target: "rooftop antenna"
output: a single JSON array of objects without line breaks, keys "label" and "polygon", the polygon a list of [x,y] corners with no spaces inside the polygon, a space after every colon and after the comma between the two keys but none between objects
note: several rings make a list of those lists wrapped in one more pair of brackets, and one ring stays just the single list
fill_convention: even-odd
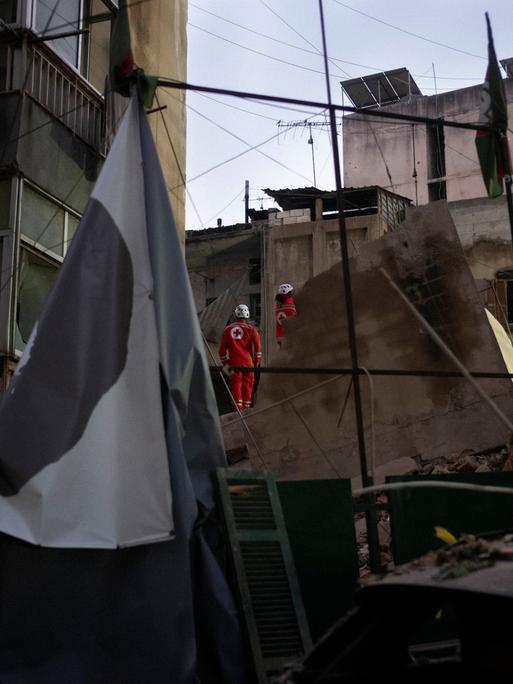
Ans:
[{"label": "rooftop antenna", "polygon": [[297,128],[308,128],[309,132],[308,144],[311,145],[312,162],[313,170],[313,178],[314,186],[317,187],[314,147],[314,141],[312,135],[312,128],[319,128],[329,132],[330,130],[330,125],[328,121],[307,121],[306,119],[299,121],[289,121],[291,122],[278,121],[277,126],[280,128],[292,129]]},{"label": "rooftop antenna", "polygon": [[315,160],[314,149],[314,143],[312,135],[312,125],[313,124],[309,123],[309,135],[308,144],[311,145],[312,159],[313,171],[314,187],[317,187],[316,178]]}]

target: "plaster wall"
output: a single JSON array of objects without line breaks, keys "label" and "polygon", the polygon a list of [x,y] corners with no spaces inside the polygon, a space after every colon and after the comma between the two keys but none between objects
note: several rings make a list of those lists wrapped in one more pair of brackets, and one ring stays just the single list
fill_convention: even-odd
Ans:
[{"label": "plaster wall", "polygon": [[[429,201],[428,188],[429,172],[428,146],[425,125],[399,122],[359,114],[345,117],[343,126],[344,182],[347,188],[375,184],[405,196],[419,204],[425,204]],[[485,192],[475,147],[475,131],[444,127],[445,152],[448,201],[464,200],[483,196]],[[433,96],[412,98],[411,102],[403,102],[385,107],[386,111],[417,116],[437,118],[470,123],[479,121],[481,85]],[[513,79],[506,79],[504,83],[507,97],[509,118],[513,117]],[[417,174],[416,184],[413,176],[414,168]],[[510,146],[513,135],[509,132]]]},{"label": "plaster wall", "polygon": [[[187,0],[152,0],[150,12],[146,3],[129,3],[129,14],[131,26],[134,57],[137,64],[149,74],[186,82],[187,46],[186,26],[187,22]],[[185,91],[159,88],[157,92],[156,106],[166,107],[163,111],[152,114],[149,118],[168,190],[179,234],[185,244],[185,191],[183,181],[185,174],[186,146],[186,128]]]},{"label": "plaster wall", "polygon": [[[359,255],[350,260],[360,366],[371,368],[418,370],[455,370],[450,362],[420,326],[406,306],[386,282],[379,269],[385,269],[464,364],[472,370],[505,372],[506,368],[488,321],[445,202],[437,202],[415,210],[401,228],[361,248]],[[241,442],[248,443],[252,467],[270,467],[277,477],[287,479],[353,477],[361,472],[349,376],[303,375],[262,375],[258,405],[244,416],[259,448],[259,455],[245,434],[236,416],[223,416],[227,449]],[[398,377],[374,376],[372,384],[362,375],[361,383],[368,461],[378,466],[402,457],[440,458],[465,449],[486,449],[509,441],[509,431],[495,416],[469,383],[459,378]],[[285,321],[285,344],[271,356],[271,365],[298,367],[350,368],[341,268],[339,264],[309,280],[296,296],[299,316]],[[480,384],[510,419],[513,415],[512,389],[510,380],[481,380]],[[372,421],[371,402],[375,410]]]},{"label": "plaster wall", "polygon": [[[340,262],[339,219],[313,221],[291,225],[274,225],[266,234],[265,285],[266,320],[274,322],[275,295],[280,284],[286,282],[292,283],[296,291],[309,280]],[[349,256],[357,255],[361,244],[378,239],[386,231],[386,223],[378,214],[363,216],[357,216],[346,219],[346,226],[348,233]],[[269,355],[276,347],[274,335],[274,325],[268,325],[265,340],[265,348]]]},{"label": "plaster wall", "polygon": [[473,275],[476,280],[491,280],[495,279],[497,271],[513,269],[512,235],[505,196],[493,199],[483,198],[450,202],[448,206],[463,248]]}]

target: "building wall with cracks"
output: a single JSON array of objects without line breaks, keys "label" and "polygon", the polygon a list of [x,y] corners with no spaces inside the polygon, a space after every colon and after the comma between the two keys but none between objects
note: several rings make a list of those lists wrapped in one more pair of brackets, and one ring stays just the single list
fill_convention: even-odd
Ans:
[{"label": "building wall with cracks", "polygon": [[[379,269],[383,267],[462,362],[472,371],[507,372],[445,202],[438,202],[412,211],[409,218],[400,228],[377,241],[365,245],[351,261],[351,270],[359,364],[366,368],[445,371],[455,368],[420,326],[399,296],[388,286]],[[227,448],[247,442],[253,467],[267,466],[282,479],[353,477],[359,474],[359,456],[355,428],[355,415],[349,376],[333,377],[310,375],[264,375],[261,380],[257,407],[243,415],[258,447],[258,454],[235,415],[223,417]],[[360,377],[368,460],[378,466],[404,456],[436,459],[467,448],[480,450],[506,443],[511,435],[465,379],[454,378],[373,376],[372,383],[365,376]],[[297,294],[298,316],[285,322],[286,334],[284,346],[271,357],[271,365],[294,367],[351,367],[340,264],[308,281]],[[509,417],[513,414],[513,401],[511,380],[479,380],[482,387]]]}]

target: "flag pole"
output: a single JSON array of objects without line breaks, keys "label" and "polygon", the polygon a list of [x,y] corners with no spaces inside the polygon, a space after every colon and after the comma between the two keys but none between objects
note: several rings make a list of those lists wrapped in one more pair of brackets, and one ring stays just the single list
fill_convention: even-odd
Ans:
[{"label": "flag pole", "polygon": [[500,133],[504,162],[507,172],[504,177],[505,185],[505,191],[507,203],[510,228],[512,243],[512,250],[513,248],[513,199],[511,186],[513,182],[508,140],[506,133],[502,132]]}]

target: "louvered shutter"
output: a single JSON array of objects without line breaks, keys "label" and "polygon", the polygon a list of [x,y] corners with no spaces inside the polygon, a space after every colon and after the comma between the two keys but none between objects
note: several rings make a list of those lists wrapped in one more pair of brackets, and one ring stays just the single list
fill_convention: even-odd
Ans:
[{"label": "louvered shutter", "polygon": [[216,473],[222,513],[229,541],[239,597],[258,681],[263,684],[268,681],[266,674],[275,670],[303,655],[312,645],[289,544],[276,485],[270,473],[252,470],[218,469]]}]

